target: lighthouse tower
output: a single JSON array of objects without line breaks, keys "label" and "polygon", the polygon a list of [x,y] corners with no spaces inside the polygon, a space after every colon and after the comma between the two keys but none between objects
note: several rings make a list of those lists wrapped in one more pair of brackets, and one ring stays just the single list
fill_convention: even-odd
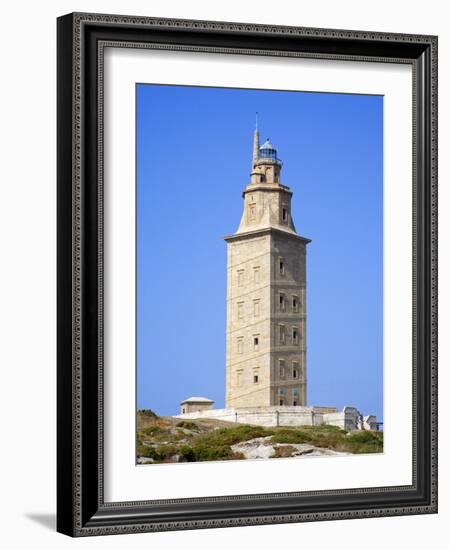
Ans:
[{"label": "lighthouse tower", "polygon": [[258,126],[255,127],[250,181],[243,191],[243,213],[237,232],[226,237],[227,247],[227,332],[226,355],[226,407],[231,408],[278,406],[305,406],[307,401],[306,336],[306,247],[310,240],[298,235],[292,219],[291,208],[292,191],[281,182],[282,163],[276,150],[268,138],[260,147]]}]

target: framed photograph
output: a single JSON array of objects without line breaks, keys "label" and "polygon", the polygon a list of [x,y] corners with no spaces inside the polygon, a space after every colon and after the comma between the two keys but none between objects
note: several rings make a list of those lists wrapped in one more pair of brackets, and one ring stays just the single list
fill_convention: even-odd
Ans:
[{"label": "framed photograph", "polygon": [[58,18],[58,532],[80,536],[430,513],[437,510],[437,38],[432,36],[77,13]]}]

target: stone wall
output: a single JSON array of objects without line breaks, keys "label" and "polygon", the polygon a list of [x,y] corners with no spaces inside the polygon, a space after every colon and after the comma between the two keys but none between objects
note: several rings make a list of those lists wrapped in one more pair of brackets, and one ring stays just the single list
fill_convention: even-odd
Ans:
[{"label": "stone wall", "polygon": [[[270,427],[279,426],[333,425],[349,431],[362,429],[360,420],[361,416],[359,411],[353,407],[346,407],[341,411],[328,407],[290,407],[286,406],[280,407],[268,407],[229,408],[208,410],[178,415],[175,418],[190,419],[213,418],[219,420]],[[365,423],[364,429],[375,429],[375,423]],[[369,419],[376,419],[372,415]]]},{"label": "stone wall", "polygon": [[226,374],[226,406],[238,408],[269,406],[306,406],[306,293],[305,270],[306,240],[284,232],[271,230],[264,234],[228,237],[227,327]]},{"label": "stone wall", "polygon": [[226,379],[226,406],[231,407],[248,407],[265,406],[270,404],[270,248],[270,239],[269,234],[249,239],[240,239],[228,244],[227,322]]}]

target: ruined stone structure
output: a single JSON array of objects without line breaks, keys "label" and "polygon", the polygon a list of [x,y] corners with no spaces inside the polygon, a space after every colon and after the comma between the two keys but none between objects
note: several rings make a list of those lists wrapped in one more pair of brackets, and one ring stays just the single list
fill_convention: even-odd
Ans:
[{"label": "ruined stone structure", "polygon": [[226,407],[285,406],[306,406],[306,246],[310,241],[296,233],[291,213],[292,191],[281,182],[282,163],[269,139],[259,148],[259,133],[256,127],[254,139],[251,179],[243,192],[244,205],[241,221],[236,233],[225,238],[228,244],[227,263],[227,326]]}]

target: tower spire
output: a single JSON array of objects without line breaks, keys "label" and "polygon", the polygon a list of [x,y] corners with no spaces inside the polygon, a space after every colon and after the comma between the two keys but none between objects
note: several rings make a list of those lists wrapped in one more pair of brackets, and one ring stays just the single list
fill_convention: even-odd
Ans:
[{"label": "tower spire", "polygon": [[259,141],[258,120],[258,114],[256,111],[256,121],[253,140],[253,150],[252,165],[252,169],[254,169],[256,163],[259,157]]}]

